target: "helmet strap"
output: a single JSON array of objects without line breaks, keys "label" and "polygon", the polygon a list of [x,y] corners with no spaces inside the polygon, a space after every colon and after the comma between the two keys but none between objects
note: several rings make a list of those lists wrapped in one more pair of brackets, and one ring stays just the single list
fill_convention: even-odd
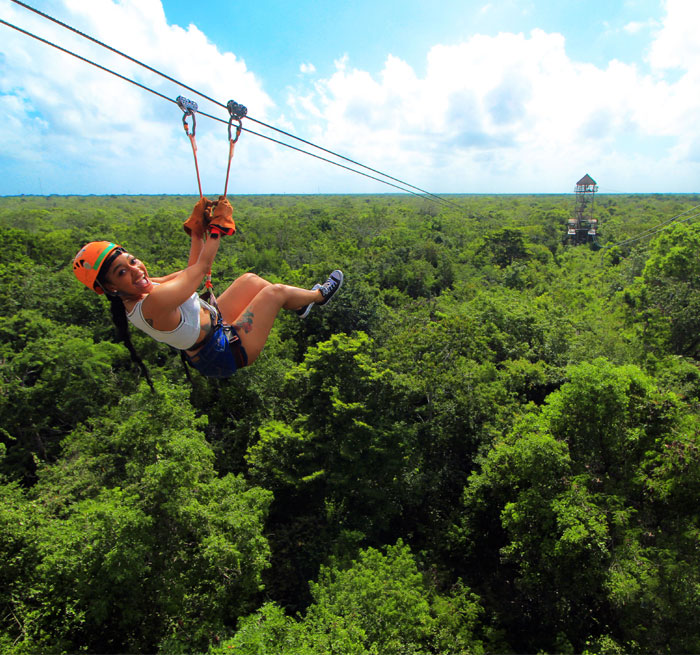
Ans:
[{"label": "helmet strap", "polygon": [[109,291],[97,278],[94,283],[99,286],[102,290],[104,294],[110,297],[117,297],[121,296],[119,291],[113,292]]}]

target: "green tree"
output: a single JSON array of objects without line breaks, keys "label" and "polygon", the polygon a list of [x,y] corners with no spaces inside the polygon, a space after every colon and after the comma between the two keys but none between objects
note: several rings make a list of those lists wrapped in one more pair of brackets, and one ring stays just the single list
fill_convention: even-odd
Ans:
[{"label": "green tree", "polygon": [[482,247],[482,251],[488,254],[494,263],[499,267],[504,268],[511,265],[515,262],[527,259],[529,255],[523,234],[520,230],[504,228],[496,232],[488,235],[484,239],[484,243]]},{"label": "green tree", "polygon": [[335,566],[322,567],[317,581],[310,584],[313,602],[304,615],[297,620],[286,617],[278,606],[267,604],[254,615],[243,620],[233,638],[210,651],[212,655],[233,651],[245,654],[292,653],[296,654],[339,653],[346,655],[386,655],[439,653],[443,655],[484,652],[484,645],[475,632],[482,609],[476,597],[463,585],[456,585],[451,594],[439,595],[427,584],[407,546],[400,542],[387,548],[385,553],[371,548],[361,551],[358,558],[347,568]]},{"label": "green tree", "polygon": [[0,317],[0,381],[3,391],[0,395],[0,421],[3,426],[2,440],[8,448],[3,470],[14,477],[29,479],[34,477],[35,459],[43,461],[52,460],[58,455],[60,441],[80,422],[112,405],[123,390],[118,371],[127,367],[128,355],[123,347],[111,342],[94,343],[86,328],[63,326],[43,317],[35,310],[23,310],[13,317]]},{"label": "green tree", "polygon": [[697,255],[700,244],[700,227],[682,224],[662,233],[655,241],[639,282],[627,293],[628,300],[646,321],[644,333],[645,342],[659,353],[660,348],[669,347],[673,353],[698,359],[700,358],[700,268]]},{"label": "green tree", "polygon": [[[469,481],[464,494],[465,512],[459,542],[483,578],[485,565],[489,571],[484,588],[474,585],[481,596],[498,597],[499,613],[516,650],[580,650],[590,641],[609,637],[630,648],[635,644],[642,650],[693,651],[700,633],[688,613],[697,585],[697,576],[691,571],[698,556],[688,550],[699,518],[685,490],[692,494],[697,487],[697,451],[698,417],[685,414],[676,396],[658,391],[650,378],[633,366],[616,367],[603,360],[571,368],[569,381],[549,397],[541,411],[533,410],[522,418],[505,438],[495,443]],[[676,627],[687,617],[688,622],[680,632]],[[690,534],[679,526],[692,526]]]},{"label": "green tree", "polygon": [[9,483],[0,476],[0,564],[0,650],[5,653],[11,653],[16,643],[21,640],[26,631],[21,600],[27,594],[27,586],[35,574],[35,569],[39,561],[37,533],[41,523],[39,508],[27,498],[25,493],[16,482]]},{"label": "green tree", "polygon": [[395,385],[391,371],[374,357],[375,345],[365,333],[352,335],[338,334],[308,350],[303,362],[288,371],[280,392],[284,399],[274,417],[264,420],[257,428],[256,439],[250,443],[246,456],[251,480],[275,492],[271,520],[276,567],[272,570],[270,583],[283,598],[300,597],[300,591],[332,549],[334,541],[338,550],[353,549],[362,537],[379,544],[405,511],[405,488],[411,479],[415,431],[406,421],[401,385]]},{"label": "green tree", "polygon": [[63,456],[57,464],[43,468],[32,494],[43,518],[36,534],[37,565],[15,603],[14,613],[22,629],[16,652],[60,652],[84,649],[93,652],[189,652],[202,648],[253,606],[270,553],[262,528],[271,496],[269,492],[249,486],[242,477],[215,475],[212,452],[201,434],[207,419],[195,417],[182,390],[160,386],[158,395],[145,388],[123,399],[117,408],[75,430],[65,442]]},{"label": "green tree", "polygon": [[288,398],[296,394],[296,401],[284,409],[280,417],[263,423],[259,428],[259,439],[249,447],[247,458],[252,478],[267,487],[278,490],[291,487],[345,509],[338,518],[354,528],[364,527],[367,532],[385,527],[401,510],[400,502],[402,478],[413,448],[412,431],[406,426],[397,403],[401,392],[394,387],[390,370],[373,360],[373,343],[365,333],[354,335],[336,335],[308,351],[303,363],[287,373]]}]

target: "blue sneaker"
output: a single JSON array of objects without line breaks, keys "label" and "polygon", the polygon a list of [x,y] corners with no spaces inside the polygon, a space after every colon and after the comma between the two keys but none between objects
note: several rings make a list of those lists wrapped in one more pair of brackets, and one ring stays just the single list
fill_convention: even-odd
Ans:
[{"label": "blue sneaker", "polygon": [[330,275],[326,282],[322,284],[319,288],[323,296],[323,300],[317,303],[319,305],[324,305],[329,302],[335,293],[341,288],[344,277],[342,271],[338,270],[334,270]]},{"label": "blue sneaker", "polygon": [[[303,319],[307,317],[312,308],[315,303],[313,302],[306,306],[301,308],[296,312],[299,317]],[[322,286],[319,284],[315,284],[312,288],[312,290],[317,290]]]}]

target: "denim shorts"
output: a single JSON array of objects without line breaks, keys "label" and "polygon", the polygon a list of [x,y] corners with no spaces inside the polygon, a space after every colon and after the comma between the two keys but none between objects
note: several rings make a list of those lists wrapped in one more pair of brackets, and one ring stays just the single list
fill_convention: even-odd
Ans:
[{"label": "denim shorts", "polygon": [[219,320],[211,336],[200,350],[193,357],[187,356],[187,359],[191,366],[207,377],[218,378],[227,378],[234,374],[236,370],[247,365],[247,355],[233,326],[223,325]]}]

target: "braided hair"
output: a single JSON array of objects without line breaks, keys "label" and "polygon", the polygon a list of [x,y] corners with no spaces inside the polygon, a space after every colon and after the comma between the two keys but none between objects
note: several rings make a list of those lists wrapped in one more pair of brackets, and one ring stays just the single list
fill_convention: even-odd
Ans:
[{"label": "braided hair", "polygon": [[118,294],[107,291],[106,286],[106,276],[112,262],[123,250],[119,247],[105,262],[100,271],[97,277],[97,282],[103,290],[110,303],[110,311],[117,334],[117,342],[123,342],[129,351],[133,363],[137,364],[148,383],[152,391],[156,391],[147,368],[143,361],[136,351],[131,340],[125,306]]}]

